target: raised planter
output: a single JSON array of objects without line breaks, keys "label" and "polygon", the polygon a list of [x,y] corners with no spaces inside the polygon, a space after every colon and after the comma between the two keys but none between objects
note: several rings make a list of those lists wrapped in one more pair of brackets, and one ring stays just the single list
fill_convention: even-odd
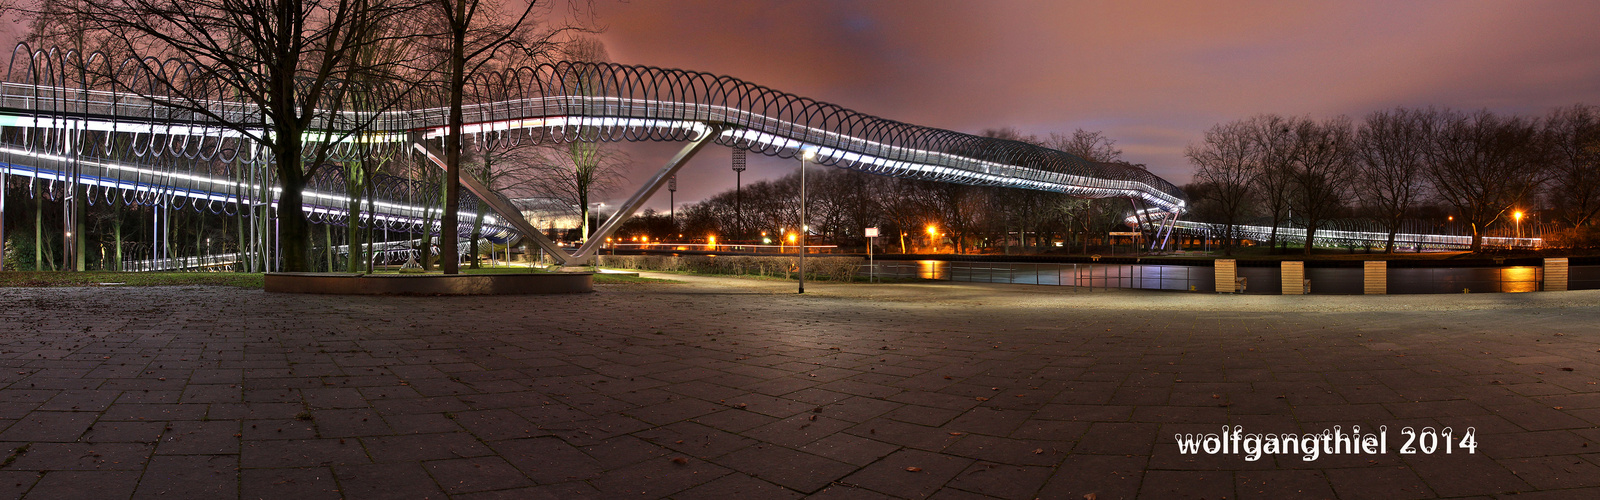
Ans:
[{"label": "raised planter", "polygon": [[593,291],[593,273],[464,274],[449,275],[439,274],[392,274],[370,275],[342,273],[266,273],[264,287],[267,292],[286,293],[363,295],[500,295],[578,293]]}]

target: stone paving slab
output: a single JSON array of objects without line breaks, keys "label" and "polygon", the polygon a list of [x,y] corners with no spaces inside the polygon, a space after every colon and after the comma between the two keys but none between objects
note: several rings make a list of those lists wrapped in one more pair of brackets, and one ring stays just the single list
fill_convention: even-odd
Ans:
[{"label": "stone paving slab", "polygon": [[[683,284],[601,285],[593,295],[497,297],[350,297],[276,294],[222,287],[0,289],[0,498],[1147,498],[1587,498],[1600,491],[1600,292],[1431,296],[1231,296],[985,284],[813,285],[799,297],[786,282],[676,277]],[[1330,455],[1307,461],[1290,452],[1260,457],[1179,453],[1178,438],[1236,426],[1250,433],[1318,433],[1336,426],[1387,430],[1389,453]],[[1476,431],[1475,453],[1397,454],[1405,427]]]}]

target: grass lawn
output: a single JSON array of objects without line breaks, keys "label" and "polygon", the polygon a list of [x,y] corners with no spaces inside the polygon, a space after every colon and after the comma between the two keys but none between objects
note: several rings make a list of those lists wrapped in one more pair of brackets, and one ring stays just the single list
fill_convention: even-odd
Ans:
[{"label": "grass lawn", "polygon": [[0,273],[0,287],[72,287],[95,286],[167,286],[200,285],[232,286],[258,289],[263,287],[263,275],[259,273],[193,273],[171,272],[112,272],[108,271],[62,272],[7,271]]},{"label": "grass lawn", "polygon": [[[265,285],[262,273],[113,272],[105,271],[65,272],[0,271],[0,287],[76,287],[99,286],[174,286],[197,285],[228,286],[259,289]],[[595,274],[594,283],[602,284],[682,283],[681,281],[612,274]],[[523,267],[497,267],[499,268],[461,269],[465,274],[500,274],[544,272],[538,269]],[[393,271],[379,271],[391,275]]]}]

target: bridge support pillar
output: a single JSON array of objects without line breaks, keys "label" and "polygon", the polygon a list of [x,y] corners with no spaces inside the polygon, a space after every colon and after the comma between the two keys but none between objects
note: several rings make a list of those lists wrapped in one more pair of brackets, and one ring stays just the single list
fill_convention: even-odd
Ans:
[{"label": "bridge support pillar", "polygon": [[[630,217],[692,157],[706,145],[711,143],[722,130],[716,126],[708,126],[702,134],[689,143],[631,197],[596,231],[583,244],[576,252],[569,254],[531,225],[515,208],[470,176],[461,177],[462,185],[527,236],[531,238],[560,264],[565,267],[594,265],[600,244]],[[435,149],[421,140],[414,140],[414,147],[439,167],[444,168],[444,163]]]},{"label": "bridge support pillar", "polygon": [[[490,190],[471,176],[462,176],[460,180],[462,185],[508,222],[563,264],[568,264],[569,256],[539,230],[528,223],[525,217],[513,206],[506,202],[496,193]],[[447,167],[436,150],[422,140],[415,140],[414,147],[440,168]],[[454,234],[455,229],[442,230],[441,237]],[[429,237],[424,235],[425,242]]]},{"label": "bridge support pillar", "polygon": [[677,154],[626,201],[621,205],[615,213],[594,232],[570,258],[568,265],[588,265],[594,262],[600,245],[610,236],[665,184],[673,177],[684,164],[705,146],[711,143],[721,133],[721,127],[711,126],[682,149]]}]

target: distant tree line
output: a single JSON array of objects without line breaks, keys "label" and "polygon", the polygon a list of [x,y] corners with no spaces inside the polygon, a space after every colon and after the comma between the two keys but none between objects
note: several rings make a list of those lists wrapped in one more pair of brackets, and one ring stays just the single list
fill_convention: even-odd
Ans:
[{"label": "distant tree line", "polygon": [[1317,232],[1337,220],[1365,220],[1389,234],[1385,252],[1395,251],[1395,236],[1408,221],[1431,217],[1459,220],[1472,235],[1472,251],[1481,251],[1486,231],[1512,223],[1516,214],[1540,215],[1567,228],[1555,236],[1561,246],[1594,246],[1600,238],[1596,223],[1600,212],[1600,108],[1581,104],[1557,109],[1541,117],[1436,108],[1397,108],[1371,113],[1358,122],[1342,116],[1320,120],[1267,114],[1215,125],[1205,132],[1203,140],[1187,148],[1186,155],[1195,168],[1194,182],[1185,188],[1192,198],[1192,219],[1213,223],[1226,250],[1237,244],[1239,225],[1250,223],[1269,223],[1273,230],[1264,243],[1275,248],[1286,245],[1275,229],[1290,225],[1305,229],[1304,251],[1309,254]]},{"label": "distant tree line", "polygon": [[[1126,199],[1087,200],[1049,192],[892,178],[833,168],[810,166],[807,182],[811,244],[833,244],[859,248],[865,244],[864,228],[879,227],[882,251],[905,253],[924,252],[957,253],[1071,251],[1087,251],[1107,243],[1107,232],[1119,228],[1132,208]],[[764,236],[773,244],[788,244],[788,236],[800,228],[799,168],[784,177],[747,184],[740,190],[730,189],[699,202],[677,207],[675,218],[659,211],[638,215],[619,229],[618,237],[625,242],[643,236],[659,239],[703,241],[714,235],[721,242],[761,242]],[[1028,143],[1069,152],[1095,162],[1126,163],[1114,142],[1099,131],[1078,130],[1069,134],[1055,133],[1046,138],[1026,136],[1010,128],[984,131],[985,136]]]}]

